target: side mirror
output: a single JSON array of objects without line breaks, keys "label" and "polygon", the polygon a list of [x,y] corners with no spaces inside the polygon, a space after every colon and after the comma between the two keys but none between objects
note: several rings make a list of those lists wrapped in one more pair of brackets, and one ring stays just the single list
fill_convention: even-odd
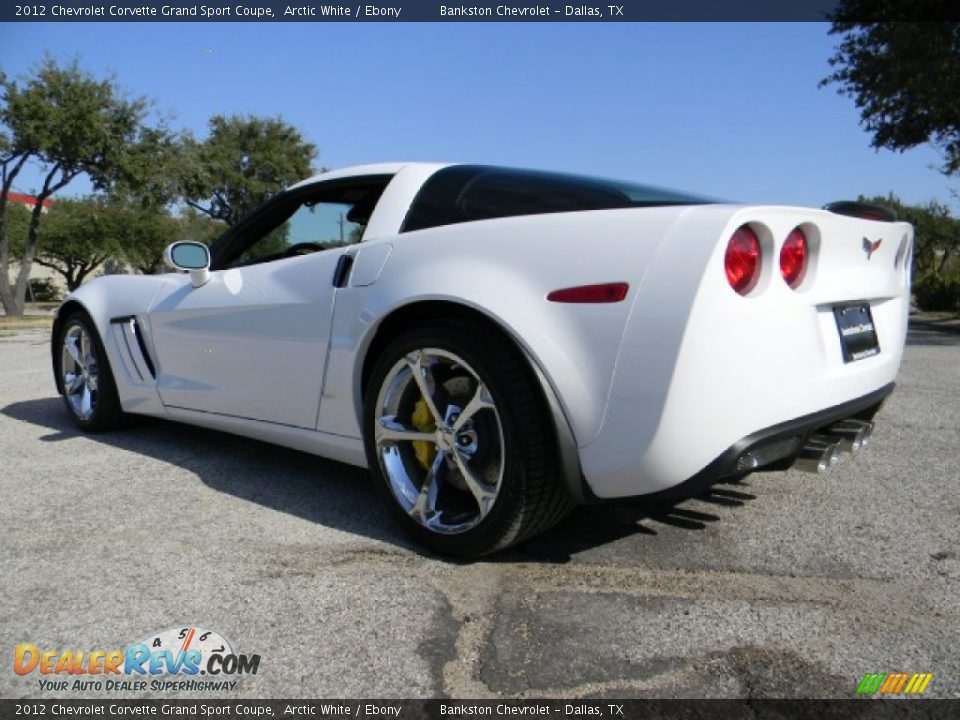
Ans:
[{"label": "side mirror", "polygon": [[185,241],[181,241],[170,244],[164,251],[164,261],[169,267],[182,272],[189,272],[192,285],[196,288],[204,285],[210,280],[210,255],[208,247],[201,243]]}]

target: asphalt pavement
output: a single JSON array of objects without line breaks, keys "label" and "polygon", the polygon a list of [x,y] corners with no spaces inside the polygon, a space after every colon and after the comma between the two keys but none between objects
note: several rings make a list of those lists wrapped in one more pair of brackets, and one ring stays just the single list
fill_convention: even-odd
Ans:
[{"label": "asphalt pavement", "polygon": [[[898,388],[881,412],[870,447],[822,476],[789,471],[757,474],[673,506],[654,506],[634,501],[582,508],[548,534],[486,561],[459,564],[426,553],[399,534],[378,504],[364,472],[311,456],[220,433],[152,420],[118,432],[88,437],[74,430],[52,385],[46,331],[32,330],[0,335],[0,654],[0,697],[633,697],[852,697],[865,672],[930,672],[929,697],[960,697],[960,333],[919,325],[912,329]],[[216,629],[241,653],[261,655],[258,673],[240,676],[230,691],[40,690],[38,671],[21,677],[11,669],[15,644],[32,643],[42,650],[113,650],[178,625]]]}]

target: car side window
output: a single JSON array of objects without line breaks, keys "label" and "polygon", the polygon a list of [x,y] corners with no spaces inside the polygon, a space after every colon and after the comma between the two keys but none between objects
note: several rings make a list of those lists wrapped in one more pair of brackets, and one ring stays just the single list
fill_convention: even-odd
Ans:
[{"label": "car side window", "polygon": [[231,263],[232,267],[248,265],[302,255],[362,241],[365,225],[348,219],[353,208],[350,204],[331,202],[308,202],[300,205],[290,216],[265,233],[245,250]]},{"label": "car side window", "polygon": [[274,197],[226,232],[211,248],[213,270],[245,266],[284,259],[344,246],[362,241],[365,229],[380,197],[392,177],[387,175],[376,175],[333,180],[291,190]]}]

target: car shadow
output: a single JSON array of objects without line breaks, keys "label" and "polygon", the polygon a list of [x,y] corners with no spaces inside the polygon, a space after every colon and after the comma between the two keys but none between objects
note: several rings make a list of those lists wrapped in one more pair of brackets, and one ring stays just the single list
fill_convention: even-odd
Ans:
[{"label": "car shadow", "polygon": [[545,533],[497,556],[497,560],[554,563],[568,563],[575,554],[636,536],[652,539],[658,535],[658,527],[673,528],[686,531],[701,531],[721,520],[721,515],[687,506],[692,499],[698,501],[698,507],[703,508],[703,503],[725,508],[742,507],[757,496],[747,491],[741,477],[720,482],[705,491],[668,500],[653,501],[640,497],[606,501],[578,508],[562,522]]},{"label": "car shadow", "polygon": [[114,431],[92,434],[83,433],[72,424],[59,396],[9,404],[0,411],[6,417],[42,427],[50,432],[40,437],[42,443],[57,443],[80,437],[168,463],[189,471],[212,489],[315,523],[411,549],[415,546],[393,527],[386,512],[381,510],[373,487],[365,470],[297,451],[230,434],[154,418],[135,418],[128,427]]},{"label": "car shadow", "polygon": [[[106,433],[90,434],[80,432],[70,420],[58,396],[9,404],[0,410],[7,417],[49,430],[39,441],[51,444],[82,436],[93,441],[172,464],[192,473],[211,489],[328,527],[380,541],[429,557],[433,555],[406,537],[396,526],[380,502],[365,470],[305,453],[225,433],[154,418],[135,419],[132,427]],[[632,536],[656,538],[656,524],[687,530],[701,530],[720,519],[717,515],[683,507],[685,500],[655,502],[627,499],[580,507],[554,529],[498,556],[494,560],[557,563],[568,562],[574,554]],[[731,484],[715,486],[698,499],[720,506],[739,506],[755,497]]]}]

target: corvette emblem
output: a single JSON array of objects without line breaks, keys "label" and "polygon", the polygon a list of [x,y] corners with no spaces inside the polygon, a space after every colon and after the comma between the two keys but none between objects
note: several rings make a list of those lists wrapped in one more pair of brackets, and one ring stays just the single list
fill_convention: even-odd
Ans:
[{"label": "corvette emblem", "polygon": [[881,246],[882,238],[872,243],[868,238],[864,237],[863,240],[862,246],[867,255],[867,259],[869,260],[874,252]]}]

